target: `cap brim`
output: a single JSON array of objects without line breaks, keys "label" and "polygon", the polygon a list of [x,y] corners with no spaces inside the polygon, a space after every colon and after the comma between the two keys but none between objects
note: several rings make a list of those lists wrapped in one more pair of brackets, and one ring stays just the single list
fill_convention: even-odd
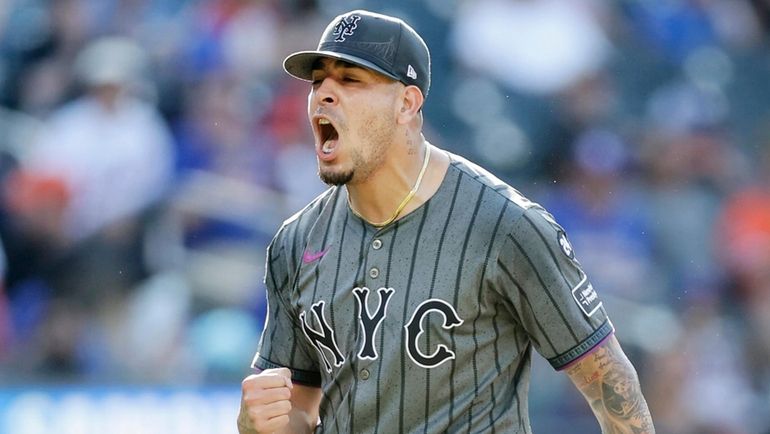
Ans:
[{"label": "cap brim", "polygon": [[328,51],[303,51],[291,54],[284,60],[283,65],[286,72],[291,75],[299,79],[307,81],[312,81],[312,73],[313,67],[316,61],[321,58],[329,58],[342,60],[377,72],[395,80],[399,81],[399,79],[373,63],[350,54]]}]

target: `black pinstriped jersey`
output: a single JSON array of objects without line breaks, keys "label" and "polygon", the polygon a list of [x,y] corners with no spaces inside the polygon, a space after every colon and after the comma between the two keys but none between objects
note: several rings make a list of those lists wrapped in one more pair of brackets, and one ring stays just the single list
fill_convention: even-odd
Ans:
[{"label": "black pinstriped jersey", "polygon": [[252,366],[263,369],[280,366],[291,367],[293,380],[322,388],[320,432],[357,433],[530,432],[526,395],[529,389],[531,352],[533,347],[558,370],[581,357],[614,331],[594,289],[578,263],[564,231],[545,210],[473,163],[451,154],[451,164],[436,194],[414,211],[384,228],[375,228],[354,215],[348,207],[345,188],[332,187],[296,215],[285,222],[268,249],[266,280],[269,306],[268,319]]}]

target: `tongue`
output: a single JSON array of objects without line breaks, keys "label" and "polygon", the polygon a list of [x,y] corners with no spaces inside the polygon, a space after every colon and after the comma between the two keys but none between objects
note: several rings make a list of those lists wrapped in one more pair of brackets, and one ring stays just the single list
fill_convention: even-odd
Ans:
[{"label": "tongue", "polygon": [[337,136],[332,138],[328,138],[321,146],[318,152],[318,157],[322,160],[327,161],[332,161],[335,157],[335,151],[337,146],[339,142]]},{"label": "tongue", "polygon": [[334,150],[335,149],[337,144],[337,140],[336,137],[332,137],[334,138],[328,138],[323,144],[321,149],[324,154],[331,154]]}]

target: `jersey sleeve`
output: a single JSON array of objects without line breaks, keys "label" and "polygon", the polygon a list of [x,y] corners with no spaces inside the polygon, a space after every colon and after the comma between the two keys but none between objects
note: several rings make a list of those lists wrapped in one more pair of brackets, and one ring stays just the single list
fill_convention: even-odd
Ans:
[{"label": "jersey sleeve", "polygon": [[267,316],[256,354],[251,367],[263,370],[280,367],[286,367],[292,370],[292,381],[311,386],[320,386],[321,382],[320,370],[316,359],[310,356],[304,336],[299,328],[299,320],[287,298],[291,291],[290,274],[286,259],[284,250],[277,242],[277,236],[267,249],[265,280],[268,301]]},{"label": "jersey sleeve", "polygon": [[525,211],[517,220],[501,248],[494,273],[494,284],[510,311],[527,333],[536,349],[557,370],[563,369],[589,352],[615,331],[596,292],[576,258],[566,234],[549,213],[539,206],[533,206]]}]

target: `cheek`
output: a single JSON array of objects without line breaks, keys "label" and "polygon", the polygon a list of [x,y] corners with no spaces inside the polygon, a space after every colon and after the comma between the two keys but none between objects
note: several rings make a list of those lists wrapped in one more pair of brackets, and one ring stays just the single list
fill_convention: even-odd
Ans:
[{"label": "cheek", "polygon": [[395,124],[394,101],[392,95],[386,94],[372,95],[349,110],[344,122],[339,123],[340,130],[345,132],[360,156],[370,158],[382,152],[392,138],[395,131]]},{"label": "cheek", "polygon": [[365,137],[370,136],[379,136],[387,132],[391,132],[395,127],[395,123],[392,105],[382,104],[367,104],[362,106],[360,110],[356,112],[356,127],[357,133],[361,134]]}]

